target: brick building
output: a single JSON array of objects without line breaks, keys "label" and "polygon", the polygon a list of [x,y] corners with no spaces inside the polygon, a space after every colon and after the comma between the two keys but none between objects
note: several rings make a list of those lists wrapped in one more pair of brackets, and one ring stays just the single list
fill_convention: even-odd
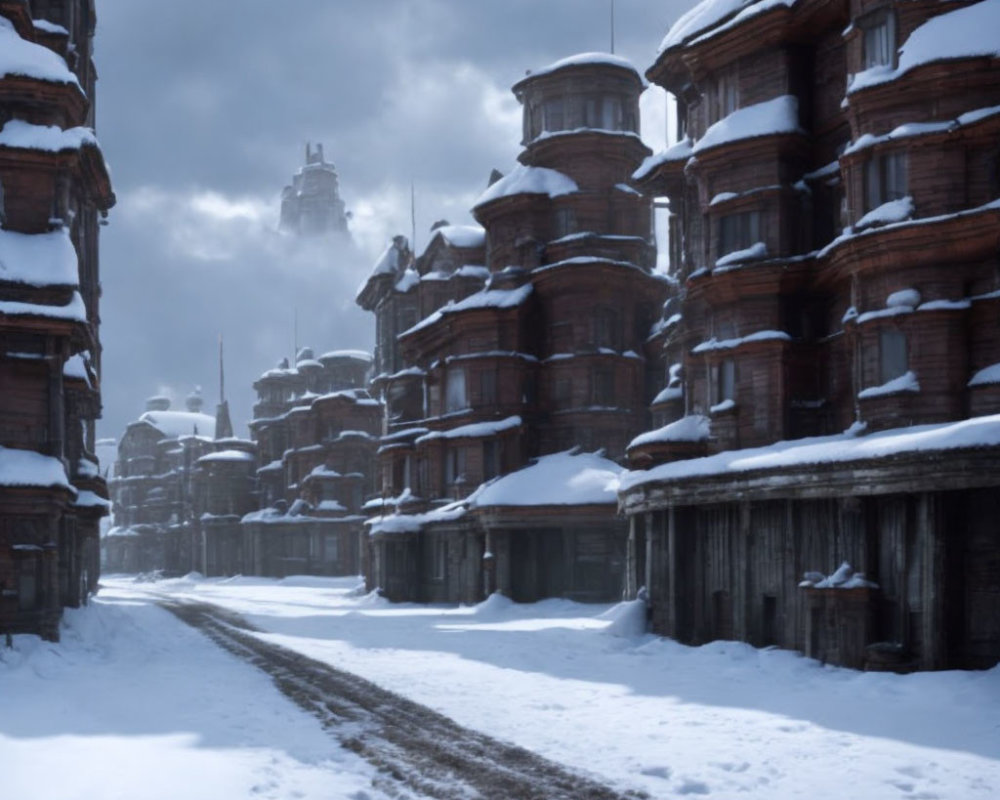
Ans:
[{"label": "brick building", "polygon": [[62,606],[78,606],[98,585],[98,521],[107,511],[107,490],[95,457],[94,422],[101,411],[100,378],[98,224],[114,202],[109,175],[94,132],[95,71],[91,56],[96,18],[91,0],[0,2],[0,354],[0,631],[37,633],[56,640]]},{"label": "brick building", "polygon": [[256,447],[252,441],[234,437],[226,401],[221,401],[214,416],[204,413],[201,392],[197,389],[186,398],[184,410],[172,410],[169,398],[159,396],[148,399],[145,412],[127,427],[118,444],[118,456],[109,485],[113,500],[114,526],[102,538],[102,560],[105,571],[185,574],[193,570],[209,575],[229,574],[242,563],[241,517],[255,508]]},{"label": "brick building", "polygon": [[374,493],[374,455],[382,414],[380,402],[372,399],[365,387],[371,365],[371,355],[360,351],[336,351],[315,357],[311,348],[300,349],[293,367],[285,360],[275,368],[264,373],[253,386],[258,396],[250,429],[259,449],[261,467],[257,471],[258,509],[242,517],[244,548],[242,571],[251,574],[282,577],[291,574],[344,575],[362,572],[364,555],[361,507]]},{"label": "brick building", "polygon": [[1000,539],[997,530],[1000,433],[1000,2],[799,2],[789,5],[752,3],[738,11],[704,2],[673,25],[646,76],[675,95],[679,143],[648,159],[633,177],[637,188],[670,199],[672,265],[680,285],[652,336],[665,369],[652,409],[661,426],[632,441],[620,502],[631,523],[627,588],[648,587],[655,630],[691,643],[726,637],[793,648],[842,665],[934,668],[989,665],[1000,659]]},{"label": "brick building", "polygon": [[[523,145],[518,164],[506,175],[496,174],[472,211],[484,231],[439,229],[422,255],[412,262],[405,240],[398,236],[359,293],[358,303],[375,313],[378,335],[376,392],[386,398],[386,430],[379,449],[384,513],[371,521],[372,558],[369,582],[395,600],[475,601],[496,588],[521,601],[556,595],[599,601],[620,595],[625,538],[612,493],[597,487],[582,495],[568,489],[595,474],[612,474],[630,439],[647,424],[645,339],[667,293],[667,283],[655,274],[650,201],[626,182],[649,152],[638,136],[638,100],[643,80],[627,61],[611,55],[585,53],[530,74],[512,87],[524,110]],[[544,463],[557,468],[564,481],[538,494],[523,494],[523,474]],[[605,451],[606,456],[568,453],[574,447]]]}]

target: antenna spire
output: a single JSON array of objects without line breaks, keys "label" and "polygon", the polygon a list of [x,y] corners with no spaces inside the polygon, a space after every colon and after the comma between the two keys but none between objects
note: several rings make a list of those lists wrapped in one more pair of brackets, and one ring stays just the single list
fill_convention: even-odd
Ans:
[{"label": "antenna spire", "polygon": [[416,222],[415,199],[415,185],[413,180],[411,178],[411,252],[416,253]]},{"label": "antenna spire", "polygon": [[219,389],[220,403],[225,403],[224,367],[224,360],[223,337],[222,332],[219,335]]},{"label": "antenna spire", "polygon": [[615,54],[615,4],[614,0],[610,0],[610,50],[611,54]]},{"label": "antenna spire", "polygon": [[299,351],[298,342],[298,311],[296,306],[293,310],[293,345],[292,364],[294,365],[297,360]]}]

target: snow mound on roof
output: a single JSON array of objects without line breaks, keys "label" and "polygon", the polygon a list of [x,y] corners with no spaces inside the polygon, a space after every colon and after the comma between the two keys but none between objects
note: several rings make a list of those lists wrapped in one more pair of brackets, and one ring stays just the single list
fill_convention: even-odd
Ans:
[{"label": "snow mound on roof", "polygon": [[71,489],[63,464],[59,459],[31,451],[0,446],[0,486],[50,487],[51,486]]},{"label": "snow mound on roof", "polygon": [[695,144],[692,151],[696,154],[709,148],[730,142],[768,135],[802,132],[798,120],[798,99],[791,95],[783,95],[773,99],[739,109],[710,126],[705,133]]},{"label": "snow mound on roof", "polygon": [[0,16],[0,78],[10,75],[21,75],[49,82],[79,85],[77,78],[68,68],[63,58],[44,46],[28,41],[20,37],[13,25],[7,18]]},{"label": "snow mound on roof", "polygon": [[532,506],[610,504],[616,503],[617,479],[622,470],[618,464],[595,453],[574,453],[570,451],[539,457],[535,463],[485,485],[470,498],[470,505],[479,507],[496,506]]},{"label": "snow mound on roof", "polygon": [[723,452],[710,456],[673,462],[655,467],[647,471],[628,471],[621,477],[621,491],[627,491],[642,484],[716,475],[733,475],[749,471],[771,469],[790,469],[807,465],[847,462],[892,456],[907,453],[944,451],[960,448],[1000,447],[1000,414],[972,418],[951,423],[923,425],[892,429],[859,436],[853,427],[842,434],[779,442],[766,446]]},{"label": "snow mound on roof", "polygon": [[96,137],[91,129],[84,127],[75,127],[64,130],[56,126],[35,125],[18,119],[10,119],[0,131],[0,146],[58,152],[65,150],[76,150],[85,145],[97,145]]},{"label": "snow mound on roof", "polygon": [[201,413],[181,411],[147,411],[140,416],[139,421],[148,423],[163,433],[166,437],[173,438],[194,434],[214,439],[215,431],[215,418]]},{"label": "snow mound on roof", "polygon": [[469,225],[445,225],[434,230],[431,240],[439,236],[448,244],[454,247],[465,248],[481,247],[485,244],[486,232],[481,226]]},{"label": "snow mound on roof", "polygon": [[933,17],[916,28],[899,50],[898,64],[894,70],[891,66],[877,66],[856,74],[848,87],[848,93],[895,80],[918,66],[937,61],[984,56],[1000,58],[1000,0],[983,0],[982,2]]},{"label": "snow mound on roof", "polygon": [[62,306],[46,304],[14,301],[0,301],[0,315],[15,316],[35,316],[54,319],[61,319],[85,323],[87,319],[87,310],[82,297],[78,291],[74,291],[68,303]]},{"label": "snow mound on roof", "polygon": [[372,354],[368,351],[348,349],[342,349],[328,352],[319,356],[319,360],[323,361],[341,358],[348,358],[370,362],[372,361]]},{"label": "snow mound on roof", "polygon": [[255,456],[248,452],[230,449],[207,454],[198,459],[198,463],[213,462],[251,462],[255,461]]},{"label": "snow mound on roof", "polygon": [[642,80],[641,76],[631,61],[618,55],[602,52],[585,52],[563,58],[545,67],[535,70],[529,70],[526,79],[533,78],[552,73],[565,68],[586,65],[593,65],[616,66],[630,71]]},{"label": "snow mound on roof", "polygon": [[693,144],[691,139],[686,136],[664,150],[646,157],[639,167],[632,175],[632,179],[638,181],[644,179],[658,167],[663,164],[676,161],[687,161],[693,154]]},{"label": "snow mound on roof", "polygon": [[12,231],[0,230],[0,281],[25,284],[38,287],[60,285],[77,287],[78,283],[78,262],[77,255],[66,228],[54,232],[30,235]]},{"label": "snow mound on roof", "polygon": [[711,424],[709,418],[703,415],[696,414],[683,417],[658,429],[641,434],[633,439],[629,444],[627,449],[653,443],[668,442],[694,442],[707,440],[710,435]]},{"label": "snow mound on roof", "polygon": [[433,324],[440,320],[444,315],[473,309],[490,308],[503,309],[516,307],[525,301],[531,294],[533,289],[531,284],[526,284],[515,289],[484,289],[469,296],[458,302],[451,302],[431,314],[406,331],[402,332],[399,336],[404,336]]},{"label": "snow mound on roof", "polygon": [[704,0],[679,18],[673,25],[661,42],[658,53],[661,53],[713,28],[733,16],[726,28],[743,20],[778,6],[792,6],[797,0]]},{"label": "snow mound on roof", "polygon": [[521,194],[539,194],[555,197],[576,192],[580,189],[574,180],[559,171],[548,168],[528,166],[518,163],[510,173],[489,186],[473,206],[477,207],[501,198]]}]

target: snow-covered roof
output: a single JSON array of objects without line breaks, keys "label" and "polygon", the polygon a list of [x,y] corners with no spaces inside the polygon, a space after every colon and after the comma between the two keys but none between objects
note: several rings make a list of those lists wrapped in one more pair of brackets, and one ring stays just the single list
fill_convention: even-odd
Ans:
[{"label": "snow-covered roof", "polygon": [[643,81],[642,77],[631,61],[618,55],[602,52],[585,52],[566,57],[537,70],[529,70],[525,78],[517,83],[521,83],[526,80],[553,73],[566,68],[588,65],[597,65],[618,67],[634,73],[639,80]]},{"label": "snow-covered roof", "polygon": [[419,514],[396,514],[371,518],[364,523],[369,526],[372,533],[407,533],[419,531],[422,526],[428,523],[454,521],[463,517],[467,512],[467,504],[463,501],[458,501],[428,512]]},{"label": "snow-covered roof", "polygon": [[627,449],[660,442],[695,442],[707,440],[710,434],[710,419],[703,415],[694,414],[683,417],[658,429],[641,434],[633,439],[629,444]]},{"label": "snow-covered roof", "polygon": [[45,19],[36,19],[32,21],[35,29],[44,33],[68,36],[69,32],[64,26],[57,24]]},{"label": "snow-covered roof", "polygon": [[442,439],[479,438],[491,436],[519,427],[522,423],[521,416],[513,415],[502,420],[467,424],[447,430],[430,432],[416,439],[416,444],[429,441]]},{"label": "snow-covered roof", "polygon": [[[951,131],[1000,114],[1000,104],[967,112],[951,120],[934,122],[906,123],[900,125],[887,134],[878,136],[868,133],[861,135],[845,149],[843,155],[848,155],[871,147],[886,142]],[[840,162],[834,162],[838,167]]]},{"label": "snow-covered roof", "polygon": [[372,353],[360,350],[343,349],[328,352],[319,356],[319,360],[323,361],[341,358],[348,358],[370,362],[372,361]]},{"label": "snow-covered roof", "polygon": [[768,135],[803,132],[799,126],[797,98],[791,95],[783,95],[772,99],[738,109],[710,126],[692,148],[692,153],[697,154],[710,148],[731,142]]},{"label": "snow-covered roof", "polygon": [[0,301],[0,315],[15,316],[36,316],[80,322],[87,322],[87,313],[85,304],[82,297],[78,291],[74,291],[70,301],[63,306],[13,301]]},{"label": "snow-covered roof", "polygon": [[371,276],[386,274],[392,274],[399,270],[403,265],[401,257],[403,252],[393,242],[386,248],[376,261],[371,272]]},{"label": "snow-covered roof", "polygon": [[517,164],[510,172],[487,188],[473,206],[478,207],[501,198],[522,194],[533,194],[546,195],[552,198],[577,192],[580,188],[570,177],[556,170],[543,167],[537,167]]},{"label": "snow-covered roof", "polygon": [[0,78],[10,75],[21,75],[49,82],[79,85],[77,78],[68,68],[64,59],[51,50],[41,45],[23,39],[17,32],[12,22],[5,17],[0,16]]},{"label": "snow-covered roof", "polygon": [[65,150],[76,150],[86,144],[97,145],[96,137],[91,129],[84,127],[74,127],[65,130],[56,126],[35,125],[18,119],[10,119],[0,131],[0,146],[58,152]]},{"label": "snow-covered roof", "polygon": [[403,336],[421,329],[435,323],[447,314],[474,309],[489,308],[503,309],[517,306],[524,302],[531,294],[533,290],[529,283],[515,289],[486,289],[475,293],[457,302],[450,302],[425,318],[399,336]]},{"label": "snow-covered roof", "polygon": [[928,20],[914,30],[899,50],[897,66],[879,65],[857,73],[848,86],[848,94],[876,85],[895,80],[915,68],[932,62],[981,56],[1000,57],[1000,0],[983,0],[976,4],[938,15]]},{"label": "snow-covered roof", "polygon": [[792,6],[797,0],[703,0],[679,18],[670,29],[662,41],[659,48],[660,53],[696,38],[706,38],[732,26],[746,19],[778,6]]},{"label": "snow-covered roof", "polygon": [[194,434],[214,439],[215,431],[215,418],[202,413],[182,411],[168,411],[146,411],[139,417],[139,421],[149,423],[167,437],[174,438]]},{"label": "snow-covered roof", "polygon": [[112,505],[110,501],[98,495],[94,492],[90,490],[79,490],[76,498],[73,503],[74,506],[86,508],[99,508],[110,509]]},{"label": "snow-covered roof", "polygon": [[714,337],[698,344],[692,349],[692,353],[701,353],[718,350],[732,349],[751,342],[775,340],[790,341],[791,337],[787,332],[775,330],[761,330],[741,337],[719,340]]},{"label": "snow-covered roof", "polygon": [[639,167],[632,175],[633,180],[642,180],[662,164],[677,161],[687,161],[693,154],[693,144],[691,139],[686,136],[664,150],[646,157]]},{"label": "snow-covered roof", "polygon": [[198,463],[227,462],[251,462],[255,461],[255,456],[251,453],[238,450],[229,449],[207,454],[198,459]]},{"label": "snow-covered roof", "polygon": [[85,381],[90,387],[90,377],[86,362],[81,354],[77,354],[70,357],[65,363],[63,369],[63,375],[68,378],[79,379]]},{"label": "snow-covered roof", "polygon": [[68,480],[63,464],[59,459],[29,450],[0,447],[0,486],[13,487],[61,487],[74,491]]},{"label": "snow-covered roof", "polygon": [[618,464],[595,453],[575,453],[569,451],[539,457],[533,464],[486,484],[469,498],[470,507],[507,506],[530,506],[612,504],[616,502],[617,479],[622,470]]},{"label": "snow-covered roof", "polygon": [[475,225],[444,225],[434,230],[428,243],[428,248],[435,238],[439,236],[449,245],[460,248],[471,248],[480,247],[485,244],[486,232],[482,227]]},{"label": "snow-covered roof", "polygon": [[960,448],[1000,447],[1000,414],[973,418],[951,423],[924,425],[886,430],[862,436],[853,428],[841,434],[778,442],[767,446],[722,452],[711,456],[667,463],[646,471],[630,471],[622,476],[620,490],[627,491],[642,484],[716,475],[732,475],[756,470],[781,469],[828,463],[843,463],[892,456],[907,453],[943,451]]},{"label": "snow-covered roof", "polygon": [[59,285],[76,287],[78,283],[78,260],[76,251],[70,239],[68,230],[64,228],[52,232],[36,234],[26,234],[0,229],[0,281],[25,284],[38,287]]},{"label": "snow-covered roof", "polygon": [[1000,384],[1000,363],[996,363],[977,371],[968,384],[969,387],[996,384]]}]

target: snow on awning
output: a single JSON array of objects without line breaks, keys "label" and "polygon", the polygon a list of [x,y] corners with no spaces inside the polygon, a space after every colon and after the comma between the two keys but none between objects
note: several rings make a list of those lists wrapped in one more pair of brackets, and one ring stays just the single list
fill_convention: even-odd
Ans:
[{"label": "snow on awning", "polygon": [[87,323],[87,313],[85,304],[79,292],[74,291],[69,303],[63,306],[11,301],[0,301],[0,315],[13,316],[36,316],[54,319],[60,319],[83,323]]},{"label": "snow on awning", "polygon": [[915,453],[937,452],[963,448],[1000,447],[1000,415],[989,415],[950,423],[914,426],[887,430],[860,436],[854,427],[841,434],[778,442],[767,446],[728,451],[705,457],[667,463],[646,471],[629,471],[622,476],[620,491],[625,492],[642,485],[701,477],[720,476],[734,476],[751,471],[793,469],[809,465],[844,463]]},{"label": "snow on awning", "polygon": [[399,337],[405,336],[435,323],[445,315],[468,310],[488,308],[503,309],[516,307],[524,302],[532,294],[533,288],[529,283],[515,289],[486,289],[473,294],[458,302],[450,302],[425,318],[407,330],[400,333]]},{"label": "snow on awning", "polygon": [[678,161],[687,161],[693,154],[693,144],[691,139],[687,136],[664,150],[646,157],[639,167],[632,175],[632,180],[641,181],[663,164]]},{"label": "snow on awning", "polygon": [[803,132],[799,126],[797,98],[791,95],[783,95],[773,99],[738,109],[710,126],[692,148],[692,153],[697,154],[713,147],[728,143],[762,136]]},{"label": "snow on awning", "polygon": [[245,451],[235,450],[225,450],[217,452],[210,453],[198,458],[197,463],[230,462],[252,462],[256,460],[254,455]]},{"label": "snow on awning", "polygon": [[512,506],[557,506],[612,504],[617,502],[617,481],[622,469],[618,464],[595,453],[575,453],[568,451],[539,457],[535,463],[484,485],[467,499],[471,507]]},{"label": "snow on awning", "polygon": [[578,185],[568,176],[556,170],[543,167],[536,167],[517,164],[509,174],[498,180],[486,189],[474,204],[476,208],[501,198],[523,194],[531,194],[546,195],[552,198],[569,194],[579,191]]},{"label": "snow on awning", "polygon": [[708,440],[710,433],[710,421],[708,417],[698,414],[683,417],[658,429],[641,434],[633,439],[625,449],[629,450],[633,448],[656,443],[679,442],[695,442]]},{"label": "snow on awning", "polygon": [[32,451],[0,446],[0,486],[11,487],[55,487],[64,488],[73,492],[77,491],[69,483],[63,463],[59,459]]},{"label": "snow on awning", "polygon": [[914,30],[899,50],[898,61],[895,69],[890,65],[879,65],[857,73],[848,85],[848,94],[873,86],[896,80],[914,68],[938,61],[979,57],[1000,57],[1000,37],[997,32],[1000,19],[1000,0],[984,0],[976,4],[938,15],[928,20]]},{"label": "snow on awning", "polygon": [[498,421],[473,423],[442,431],[434,431],[426,434],[416,439],[415,444],[444,439],[473,438],[481,438],[495,435],[518,427],[523,423],[520,416],[515,415]]},{"label": "snow on awning", "polygon": [[77,78],[68,68],[64,59],[46,47],[23,39],[17,32],[12,22],[5,17],[0,16],[0,78],[19,75],[55,83],[79,85]]},{"label": "snow on awning", "polygon": [[20,283],[36,287],[58,286],[77,287],[79,278],[78,258],[67,229],[63,228],[52,232],[36,234],[27,234],[0,229],[0,282]]},{"label": "snow on awning", "polygon": [[65,130],[56,126],[35,125],[18,119],[11,119],[0,130],[0,146],[56,152],[67,150],[78,150],[85,145],[98,145],[96,137],[90,128],[76,127]]}]

